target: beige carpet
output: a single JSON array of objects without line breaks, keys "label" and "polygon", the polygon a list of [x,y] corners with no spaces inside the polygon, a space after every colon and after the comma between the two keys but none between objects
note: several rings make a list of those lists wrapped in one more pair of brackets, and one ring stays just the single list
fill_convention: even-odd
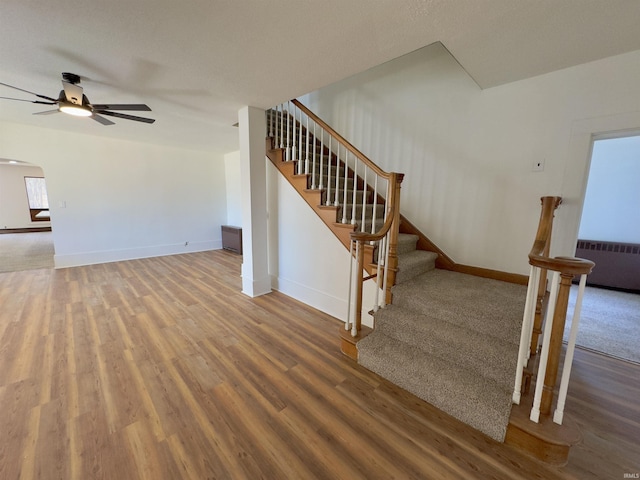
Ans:
[{"label": "beige carpet", "polygon": [[420,275],[393,287],[393,304],[375,313],[376,330],[358,343],[358,363],[498,441],[503,442],[510,414],[512,402],[513,378],[516,370],[518,347],[526,291],[526,287],[444,270],[437,269]]},{"label": "beige carpet", "polygon": [[46,268],[50,269],[54,267],[54,249],[52,236],[52,232],[34,232],[32,233],[18,233],[0,234],[0,272],[8,272],[24,270],[41,269]]},{"label": "beige carpet", "polygon": [[[576,345],[591,350],[614,357],[640,364],[640,294],[629,293],[591,287],[587,287],[584,296]],[[567,324],[565,328],[565,341],[567,340],[577,292],[577,286],[572,286],[570,295]]]}]

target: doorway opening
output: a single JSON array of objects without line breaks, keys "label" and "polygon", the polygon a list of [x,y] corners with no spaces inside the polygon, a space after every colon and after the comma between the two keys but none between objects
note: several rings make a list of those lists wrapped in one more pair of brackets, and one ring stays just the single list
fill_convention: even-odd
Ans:
[{"label": "doorway opening", "polygon": [[576,257],[592,260],[597,265],[587,279],[588,290],[585,294],[577,345],[640,364],[640,356],[634,339],[640,338],[640,187],[640,134],[619,136],[608,135],[594,138],[586,190],[576,248]]},{"label": "doorway opening", "polygon": [[46,183],[43,170],[40,166],[21,161],[0,159],[0,272],[9,272],[36,269],[50,269],[54,267],[54,249]]}]

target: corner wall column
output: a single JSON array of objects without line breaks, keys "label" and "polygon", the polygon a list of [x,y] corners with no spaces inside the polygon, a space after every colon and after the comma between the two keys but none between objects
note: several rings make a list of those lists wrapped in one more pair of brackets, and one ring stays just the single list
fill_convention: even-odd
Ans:
[{"label": "corner wall column", "polygon": [[261,109],[247,106],[238,111],[241,174],[242,214],[243,242],[242,292],[251,297],[260,296],[271,292],[271,282],[268,270],[267,228],[267,215],[265,147],[266,130],[265,111]]}]

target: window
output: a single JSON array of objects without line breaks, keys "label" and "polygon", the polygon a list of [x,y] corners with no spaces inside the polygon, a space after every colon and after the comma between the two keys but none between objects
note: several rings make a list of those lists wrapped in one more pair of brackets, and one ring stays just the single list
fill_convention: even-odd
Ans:
[{"label": "window", "polygon": [[33,221],[50,221],[48,196],[46,188],[45,179],[41,177],[25,177],[25,182],[28,200],[31,219]]}]

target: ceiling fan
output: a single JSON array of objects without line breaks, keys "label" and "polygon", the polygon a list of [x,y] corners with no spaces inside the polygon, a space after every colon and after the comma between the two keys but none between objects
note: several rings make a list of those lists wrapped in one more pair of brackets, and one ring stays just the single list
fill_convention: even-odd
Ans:
[{"label": "ceiling fan", "polygon": [[111,110],[138,111],[152,111],[146,104],[92,104],[83,93],[83,89],[80,85],[81,76],[71,73],[65,72],[61,75],[63,88],[60,92],[57,99],[29,91],[24,89],[0,82],[1,85],[36,96],[39,100],[29,100],[5,97],[0,97],[0,99],[23,101],[38,104],[57,105],[58,109],[40,112],[34,114],[48,114],[61,112],[77,116],[89,117],[104,125],[111,125],[115,123],[103,116],[103,115],[152,124],[156,120],[117,112]]}]

